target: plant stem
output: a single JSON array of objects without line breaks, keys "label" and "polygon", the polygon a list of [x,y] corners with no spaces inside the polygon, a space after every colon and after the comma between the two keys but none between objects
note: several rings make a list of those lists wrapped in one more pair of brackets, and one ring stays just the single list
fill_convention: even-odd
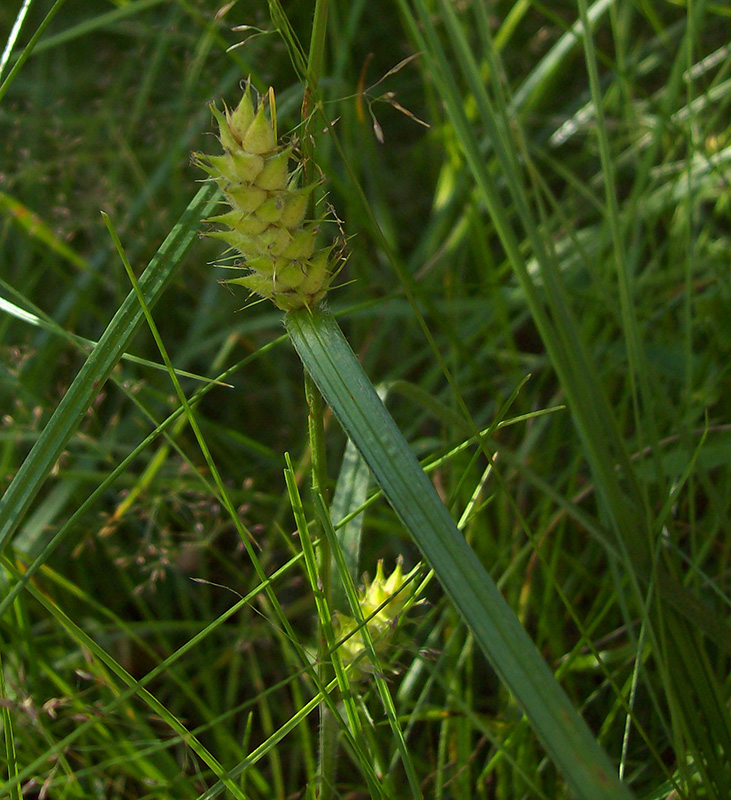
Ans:
[{"label": "plant stem", "polygon": [[[313,495],[321,494],[327,501],[327,474],[324,435],[323,408],[323,399],[308,371],[304,370],[304,383],[306,400],[309,408],[308,423],[309,442],[311,453],[311,480]],[[322,536],[319,547],[320,562],[320,577],[329,590],[330,574],[329,545],[326,538]],[[326,549],[329,551],[324,559]]]},{"label": "plant stem", "polygon": [[[307,370],[304,370],[305,394],[309,410],[308,417],[308,429],[311,458],[311,481],[313,497],[319,495],[325,498],[326,476],[326,463],[324,443],[323,406],[322,396]],[[320,716],[318,766],[316,797],[320,800],[326,800],[332,796],[336,771],[337,755],[337,727],[327,704],[323,701],[320,705]],[[318,525],[319,542],[318,551],[318,568],[323,598],[328,608],[332,608],[331,551],[327,537],[323,535]],[[319,618],[318,669],[318,678],[322,686],[327,685],[332,677],[329,649],[324,630],[325,620]]]},{"label": "plant stem", "polygon": [[[314,144],[308,130],[311,120],[311,105],[313,97],[317,103],[317,82],[322,71],[327,27],[327,15],[329,0],[316,0],[308,58],[307,77],[302,108],[302,116],[304,127],[303,146],[305,179],[306,183],[312,180],[314,169]],[[311,479],[313,496],[321,495],[327,506],[326,487],[327,476],[325,451],[322,395],[306,369],[304,375],[305,393],[309,409],[308,428],[312,467]],[[320,720],[317,786],[316,795],[319,800],[328,800],[333,794],[337,762],[337,725],[327,705],[324,701],[320,706]],[[331,551],[327,536],[319,535],[318,564],[323,598],[328,608],[332,608]],[[324,629],[325,620],[320,619],[319,631],[318,672],[321,686],[327,685],[332,677],[328,647]]]}]

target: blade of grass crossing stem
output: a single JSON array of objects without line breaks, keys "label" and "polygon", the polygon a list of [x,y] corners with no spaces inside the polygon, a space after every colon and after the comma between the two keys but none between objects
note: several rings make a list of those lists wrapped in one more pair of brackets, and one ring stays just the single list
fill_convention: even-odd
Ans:
[{"label": "blade of grass crossing stem", "polygon": [[[347,687],[347,679],[343,674],[342,667],[335,653],[329,660],[328,656],[334,649],[335,638],[332,623],[332,615],[323,581],[318,568],[318,562],[290,458],[285,454],[287,466],[284,474],[291,505],[302,548],[307,576],[314,596],[318,619],[319,641],[317,660],[318,680],[324,686],[334,671],[341,689]],[[328,708],[323,697],[320,709],[320,741],[319,745],[316,795],[326,800],[334,796],[338,746],[337,733],[338,720]]]},{"label": "blade of grass crossing stem", "polygon": [[[52,415],[35,444],[0,501],[0,554],[4,550],[27,510],[72,435],[139,328],[144,315],[132,290],[116,313]],[[198,192],[150,262],[139,280],[139,285],[148,306],[152,306],[157,302],[173,276],[180,261],[196,237],[202,219],[212,214],[217,204],[214,186],[206,184]]]},{"label": "blade of grass crossing stem", "polygon": [[361,367],[333,317],[329,313],[305,310],[289,314],[285,322],[296,351],[346,432],[361,453],[388,500],[409,531],[493,667],[520,704],[543,746],[577,796],[589,800],[626,800],[633,795],[619,780],[613,767],[568,698],[492,580],[459,531]]}]

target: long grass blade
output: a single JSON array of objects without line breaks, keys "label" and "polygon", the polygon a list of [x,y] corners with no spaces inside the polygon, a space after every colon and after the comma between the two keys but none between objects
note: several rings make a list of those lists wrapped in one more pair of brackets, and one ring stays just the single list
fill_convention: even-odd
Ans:
[{"label": "long grass blade", "polygon": [[402,520],[494,668],[521,705],[542,744],[577,796],[593,800],[628,798],[633,796],[617,777],[616,772],[546,665],[482,564],[465,541],[358,362],[333,317],[327,313],[301,311],[288,315],[286,326],[298,354],[351,440],[358,448],[388,500]]}]

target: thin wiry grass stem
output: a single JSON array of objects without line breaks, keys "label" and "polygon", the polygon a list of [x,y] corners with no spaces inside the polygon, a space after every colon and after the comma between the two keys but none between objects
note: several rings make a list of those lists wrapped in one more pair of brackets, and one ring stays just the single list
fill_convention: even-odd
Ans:
[{"label": "thin wiry grass stem", "polygon": [[[308,58],[307,81],[302,109],[303,122],[305,127],[304,146],[305,161],[304,165],[306,181],[312,180],[314,171],[313,150],[313,141],[308,132],[308,125],[312,119],[309,106],[314,94],[316,98],[318,78],[322,71],[324,59],[329,0],[316,0]],[[305,394],[308,406],[308,429],[311,458],[311,478],[313,497],[319,495],[325,498],[327,479],[322,396],[306,369],[304,375]],[[337,763],[337,725],[327,704],[323,702],[320,707],[320,722],[318,748],[318,769],[316,795],[320,800],[328,800],[333,794]],[[332,593],[331,568],[331,551],[327,537],[321,534],[318,552],[318,566],[323,598],[327,607],[331,607]],[[326,620],[319,620],[318,674],[322,685],[326,685],[332,677],[332,673],[324,627]]]}]

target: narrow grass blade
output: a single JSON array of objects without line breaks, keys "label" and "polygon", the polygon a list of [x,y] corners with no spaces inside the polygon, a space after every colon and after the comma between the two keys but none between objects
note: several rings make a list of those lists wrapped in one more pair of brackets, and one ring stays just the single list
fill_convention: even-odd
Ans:
[{"label": "narrow grass blade", "polygon": [[[67,0],[57,0],[48,12],[28,42],[23,48],[18,58],[5,79],[0,86],[0,103],[10,86],[13,80],[33,51],[38,41],[47,27],[65,3]],[[13,36],[17,31],[12,31],[8,39],[7,46],[11,49],[13,42]],[[8,59],[3,61],[3,68],[10,58],[10,50],[8,50]],[[20,14],[17,19],[21,20]],[[24,15],[24,10],[20,12]]]},{"label": "narrow grass blade", "polygon": [[460,533],[360,365],[331,314],[306,310],[289,314],[285,325],[302,361],[345,430],[363,456],[392,507],[397,512],[503,682],[508,686],[525,712],[540,741],[577,796],[589,800],[619,800],[633,795],[619,780],[612,765],[569,700],[494,583]]},{"label": "narrow grass blade", "polygon": [[31,4],[32,0],[24,0],[22,5],[18,13],[0,58],[0,76],[2,76],[3,71],[12,51],[25,19]]},{"label": "narrow grass blade", "polygon": [[[143,319],[143,314],[134,291],[131,291],[116,313],[54,412],[35,444],[0,501],[0,552],[1,554],[66,444],[137,331]],[[182,257],[195,239],[200,224],[199,220],[211,214],[215,208],[214,187],[206,183],[193,199],[140,278],[139,284],[148,305],[152,306],[159,299],[175,272]]]},{"label": "narrow grass blade", "polygon": [[[18,767],[16,755],[13,717],[8,706],[3,702],[0,708],[0,721],[2,725],[7,776],[10,781],[18,775]],[[4,676],[4,669],[1,656],[0,659],[0,700],[6,700],[7,694]],[[16,784],[9,792],[7,796],[12,800],[22,800],[20,786]]]},{"label": "narrow grass blade", "polygon": [[[364,506],[367,500],[370,480],[370,470],[352,441],[348,438],[346,445],[331,507],[331,517],[338,525],[336,539],[343,556],[343,562],[353,583],[357,585],[360,575],[360,552],[363,523],[363,512],[350,518],[353,513]],[[341,573],[337,564],[338,560],[333,552],[332,574],[336,577],[333,583],[333,608],[346,611],[349,609],[345,584],[345,576]],[[382,386],[378,391],[380,399],[385,400],[388,389]]]},{"label": "narrow grass blade", "polygon": [[[332,519],[340,522],[362,506],[367,499],[370,471],[352,442],[347,440],[332,504]],[[358,581],[360,548],[364,514],[360,513],[339,527],[337,535],[337,545],[342,551],[347,571],[354,583]],[[333,580],[333,608],[344,610],[348,608],[342,575]],[[333,575],[338,576],[337,566],[333,565]]]}]

